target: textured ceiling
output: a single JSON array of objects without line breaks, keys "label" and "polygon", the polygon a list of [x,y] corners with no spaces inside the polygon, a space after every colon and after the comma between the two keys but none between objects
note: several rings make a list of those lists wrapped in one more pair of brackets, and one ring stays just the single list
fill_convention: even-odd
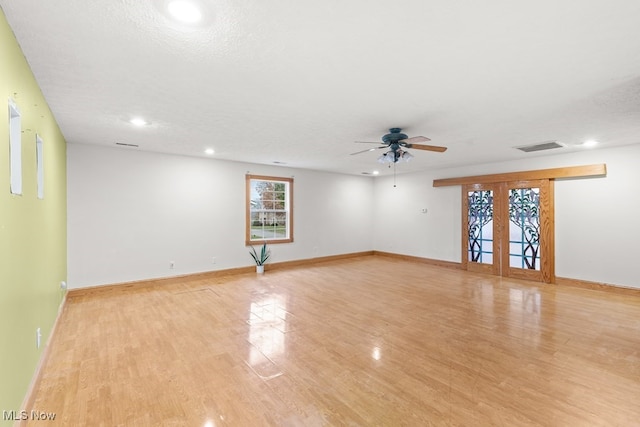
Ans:
[{"label": "textured ceiling", "polygon": [[[204,148],[215,148],[214,158],[270,164],[276,161],[295,167],[359,174],[377,169],[383,174],[390,170],[374,161],[382,151],[349,156],[366,147],[355,140],[376,141],[391,127],[401,127],[410,136],[423,135],[432,138],[431,144],[448,146],[445,154],[414,150],[414,161],[398,166],[398,172],[430,169],[569,152],[589,137],[601,141],[599,148],[640,143],[640,0],[539,0],[534,2],[457,0],[316,0],[200,0],[206,20],[194,28],[175,24],[163,13],[164,0],[0,0],[0,4],[68,142],[113,145],[117,142],[140,145],[137,149],[204,157]],[[568,146],[550,152],[524,153],[511,147],[557,140]],[[127,121],[134,116],[142,116],[152,123],[139,129]]]}]

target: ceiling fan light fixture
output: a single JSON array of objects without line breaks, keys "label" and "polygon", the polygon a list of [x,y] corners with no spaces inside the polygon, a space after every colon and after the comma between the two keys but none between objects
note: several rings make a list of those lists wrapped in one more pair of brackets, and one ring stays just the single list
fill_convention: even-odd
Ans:
[{"label": "ceiling fan light fixture", "polygon": [[[425,151],[442,152],[446,151],[447,147],[419,144],[415,142],[423,142],[430,141],[430,138],[422,136],[416,136],[409,138],[406,134],[402,133],[400,128],[391,128],[388,133],[382,137],[382,145],[375,148],[367,149],[350,154],[355,155],[379,149],[385,149],[389,150],[377,158],[377,162],[383,164],[388,163],[409,162],[414,156],[406,149],[416,149]],[[380,144],[380,143],[368,141],[355,141],[359,143],[365,143]]]},{"label": "ceiling fan light fixture", "polygon": [[389,163],[394,163],[395,161],[395,156],[393,151],[383,153],[380,157],[378,157],[377,161],[382,164]]},{"label": "ceiling fan light fixture", "polygon": [[407,151],[399,149],[395,151],[391,150],[385,153],[378,157],[377,161],[382,164],[386,163],[409,162],[414,156]]},{"label": "ceiling fan light fixture", "polygon": [[414,156],[410,153],[408,151],[400,150],[400,156],[399,161],[409,162]]}]

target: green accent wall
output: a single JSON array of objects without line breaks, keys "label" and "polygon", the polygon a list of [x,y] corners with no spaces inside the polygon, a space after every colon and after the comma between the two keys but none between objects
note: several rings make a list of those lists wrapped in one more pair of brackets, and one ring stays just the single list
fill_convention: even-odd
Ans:
[{"label": "green accent wall", "polygon": [[[0,8],[0,411],[20,411],[24,399],[52,330],[65,292],[59,286],[67,278],[66,210],[66,143],[7,21],[4,13]],[[21,114],[23,195],[13,195],[10,191],[9,118],[8,98],[14,100]],[[36,134],[43,140],[44,162],[44,199],[37,199]],[[40,349],[36,348],[36,328],[41,328],[42,337]],[[0,424],[4,425],[9,423],[0,416]]]}]

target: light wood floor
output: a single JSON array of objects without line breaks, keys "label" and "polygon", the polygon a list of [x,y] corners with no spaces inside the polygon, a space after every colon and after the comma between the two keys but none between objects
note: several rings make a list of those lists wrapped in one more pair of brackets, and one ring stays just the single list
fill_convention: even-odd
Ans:
[{"label": "light wood floor", "polygon": [[599,291],[503,279],[376,256],[372,256],[296,269],[271,271],[262,276],[247,274],[182,284],[70,298],[60,320],[33,407],[39,411],[56,412],[56,425],[113,426],[325,426],[402,426],[640,426],[640,298]]}]

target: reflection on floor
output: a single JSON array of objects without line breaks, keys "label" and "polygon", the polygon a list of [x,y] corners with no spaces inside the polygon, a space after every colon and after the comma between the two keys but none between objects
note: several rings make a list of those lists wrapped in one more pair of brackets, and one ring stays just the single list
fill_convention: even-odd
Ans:
[{"label": "reflection on floor", "polygon": [[319,426],[324,425],[378,425],[633,426],[640,420],[640,298],[602,292],[497,278],[382,257],[370,256],[301,268],[235,276],[134,290],[126,289],[70,299],[61,318],[37,394],[34,409],[56,413],[59,425]]}]

